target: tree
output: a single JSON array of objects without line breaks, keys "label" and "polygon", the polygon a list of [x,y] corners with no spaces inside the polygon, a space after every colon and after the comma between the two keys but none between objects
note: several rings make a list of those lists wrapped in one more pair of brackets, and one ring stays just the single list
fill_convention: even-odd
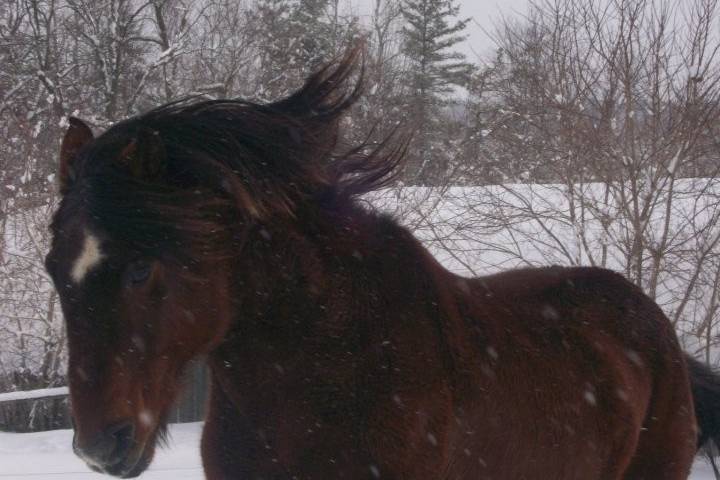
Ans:
[{"label": "tree", "polygon": [[412,161],[408,166],[408,174],[411,179],[418,182],[431,182],[446,170],[449,160],[444,148],[440,148],[441,132],[446,133],[439,120],[443,108],[451,104],[448,98],[455,88],[465,86],[473,67],[466,62],[464,54],[451,50],[466,38],[461,33],[466,27],[470,19],[456,20],[459,10],[452,0],[403,0],[401,10],[406,24],[403,29],[404,44],[403,51],[409,62],[409,74],[408,111],[411,115],[412,122],[416,130],[416,139],[410,154]]},{"label": "tree", "polygon": [[274,100],[299,87],[307,76],[326,62],[338,55],[358,31],[356,17],[341,15],[338,0],[259,0],[257,6],[258,30],[258,56],[259,60],[257,81],[258,97],[262,100]]},{"label": "tree", "polygon": [[717,0],[656,2],[649,0],[547,0],[535,4],[523,22],[504,22],[495,36],[501,51],[491,65],[478,108],[483,126],[480,162],[492,164],[494,181],[504,183],[476,199],[477,221],[489,232],[503,232],[504,240],[491,247],[523,264],[554,263],[603,266],[622,272],[662,306],[678,329],[706,337],[703,347],[708,355],[715,340],[709,332],[720,320],[717,289],[720,285],[720,206],[717,138],[720,121],[720,41],[714,33],[720,25],[720,5]]},{"label": "tree", "polygon": [[197,23],[191,27],[189,49],[193,51],[182,63],[181,68],[185,69],[186,79],[176,71],[172,78],[185,82],[184,90],[194,95],[201,95],[216,98],[250,97],[258,92],[255,82],[255,63],[257,59],[258,37],[261,27],[257,10],[249,8],[249,0],[215,0],[203,4]]},{"label": "tree", "polygon": [[382,141],[392,131],[403,124],[402,118],[407,87],[405,79],[407,74],[406,61],[401,52],[401,39],[402,17],[399,5],[396,0],[373,0],[372,9],[369,24],[370,29],[365,38],[367,50],[365,61],[365,92],[351,113],[352,128],[345,129],[348,139],[354,144],[364,141],[369,131],[371,136],[370,141]]}]

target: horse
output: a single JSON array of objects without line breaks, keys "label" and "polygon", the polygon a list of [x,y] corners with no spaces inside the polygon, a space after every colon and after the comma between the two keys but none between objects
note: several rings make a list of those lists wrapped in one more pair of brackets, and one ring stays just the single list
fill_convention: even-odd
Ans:
[{"label": "horse", "polygon": [[398,175],[407,141],[390,140],[346,150],[340,140],[343,115],[362,95],[362,54],[355,49],[313,74],[298,91],[277,102],[262,104],[239,100],[183,99],[116,124],[96,138],[87,123],[72,117],[60,148],[59,173],[61,200],[51,223],[52,244],[45,263],[60,298],[66,324],[74,451],[94,470],[123,478],[138,477],[150,464],[158,443],[164,439],[168,415],[189,361],[205,357],[212,378],[201,444],[203,468],[208,479],[397,480],[519,479],[685,480],[699,448],[720,440],[720,378],[706,366],[687,358],[666,315],[641,290],[620,275],[604,269],[551,267],[516,270],[469,279],[447,271],[398,220],[369,208],[360,197],[387,185]]}]

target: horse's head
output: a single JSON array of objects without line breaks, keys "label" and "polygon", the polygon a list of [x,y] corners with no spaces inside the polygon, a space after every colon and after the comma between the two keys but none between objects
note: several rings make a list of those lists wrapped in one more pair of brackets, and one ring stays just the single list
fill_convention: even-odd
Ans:
[{"label": "horse's head", "polygon": [[210,352],[245,313],[243,299],[257,294],[249,279],[260,274],[249,265],[249,257],[258,265],[263,264],[258,245],[270,242],[265,225],[292,222],[298,205],[364,192],[386,181],[400,157],[401,150],[387,158],[358,149],[343,157],[332,156],[338,118],[357,97],[359,89],[344,91],[342,86],[353,70],[357,51],[353,51],[335,68],[328,68],[311,77],[303,89],[286,99],[267,106],[238,101],[181,101],[120,123],[96,138],[84,122],[72,118],[61,148],[59,177],[62,200],[52,223],[53,243],[46,263],[62,302],[69,348],[69,378],[76,451],[94,469],[126,478],[138,475],[148,466],[180,382],[181,372],[192,358]]},{"label": "horse's head", "polygon": [[[75,432],[74,449],[93,469],[123,477],[134,477],[143,471],[152,459],[157,439],[163,435],[165,420],[179,387],[182,370],[193,357],[209,351],[225,332],[230,321],[227,261],[211,249],[223,234],[213,232],[225,212],[222,203],[206,197],[194,205],[215,219],[189,214],[186,233],[173,228],[177,212],[189,200],[159,181],[165,158],[164,148],[154,133],[143,130],[132,133],[121,129],[96,139],[81,121],[73,119],[63,142],[60,173],[64,195],[53,223],[53,246],[45,261],[63,305],[69,348],[69,379]],[[188,250],[176,248],[185,241]]]}]

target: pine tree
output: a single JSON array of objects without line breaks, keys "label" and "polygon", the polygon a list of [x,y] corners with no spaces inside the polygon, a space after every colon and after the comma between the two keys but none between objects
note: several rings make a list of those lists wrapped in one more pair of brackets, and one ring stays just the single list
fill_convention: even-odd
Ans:
[{"label": "pine tree", "polygon": [[265,100],[273,100],[285,95],[299,86],[306,77],[339,53],[346,45],[349,39],[357,30],[353,19],[330,14],[337,11],[336,0],[259,0],[257,4],[260,58],[258,86],[264,90],[258,95]]},{"label": "pine tree", "polygon": [[464,54],[453,51],[453,47],[465,40],[466,36],[461,34],[471,19],[456,20],[460,9],[453,0],[402,0],[402,13],[406,24],[403,30],[404,41],[403,52],[409,61],[410,75],[410,89],[407,106],[416,131],[416,140],[411,152],[408,174],[411,181],[422,183],[435,183],[447,167],[449,158],[438,151],[446,149],[436,148],[440,140],[440,116],[442,107],[448,106],[448,96],[456,87],[465,85],[472,70],[472,65],[466,62]]},{"label": "pine tree", "polygon": [[298,49],[296,54],[303,65],[310,70],[315,70],[327,61],[334,54],[332,34],[332,26],[326,13],[329,9],[330,0],[301,0],[294,10],[292,20],[294,24],[295,34],[298,41]]},{"label": "pine tree", "polygon": [[258,54],[257,91],[255,95],[261,100],[268,101],[276,99],[287,93],[289,86],[297,75],[297,67],[293,52],[292,24],[291,20],[294,4],[291,0],[259,0],[257,4],[258,28]]}]

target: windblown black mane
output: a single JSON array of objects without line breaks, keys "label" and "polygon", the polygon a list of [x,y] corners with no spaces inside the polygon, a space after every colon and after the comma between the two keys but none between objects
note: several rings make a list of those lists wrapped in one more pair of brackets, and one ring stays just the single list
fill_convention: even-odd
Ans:
[{"label": "windblown black mane", "polygon": [[240,100],[215,100],[185,99],[165,105],[115,125],[95,141],[89,150],[81,151],[75,165],[76,174],[69,196],[92,209],[90,215],[109,232],[117,231],[134,244],[151,249],[182,244],[184,249],[193,246],[222,255],[229,245],[227,227],[230,216],[239,221],[255,218],[291,218],[300,206],[314,205],[326,207],[381,187],[393,179],[405,147],[389,149],[387,140],[372,150],[366,143],[343,153],[338,152],[338,121],[359,97],[362,86],[362,70],[353,88],[347,86],[355,71],[359,52],[356,48],[340,61],[323,69],[311,77],[302,89],[287,99],[266,105]]}]

